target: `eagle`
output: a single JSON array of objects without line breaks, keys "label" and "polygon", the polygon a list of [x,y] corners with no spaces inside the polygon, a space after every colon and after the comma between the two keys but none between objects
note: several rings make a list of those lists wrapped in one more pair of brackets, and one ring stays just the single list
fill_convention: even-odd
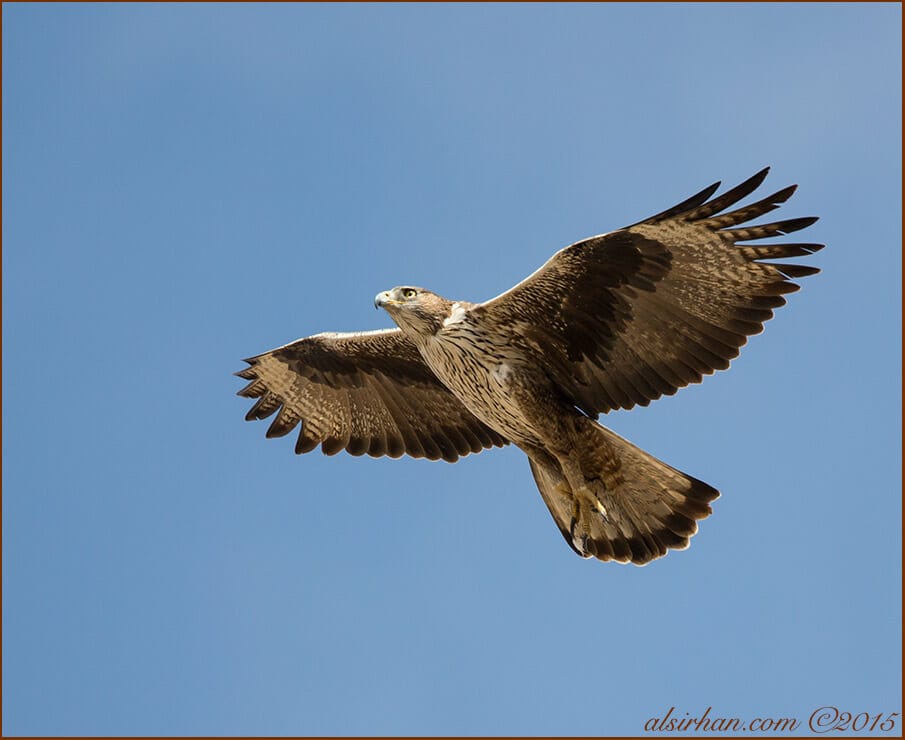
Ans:
[{"label": "eagle", "polygon": [[643,565],[674,550],[685,549],[720,492],[709,485],[666,464],[597,422],[599,414],[645,405],[727,367],[747,342],[799,286],[790,280],[818,273],[815,267],[773,261],[813,254],[825,245],[808,243],[758,243],[811,226],[815,216],[750,225],[788,200],[798,186],[792,185],[748,205],[736,205],[762,185],[767,168],[715,198],[720,182],[639,223],[568,245],[515,287],[484,303],[450,300],[422,287],[401,286],[378,293],[374,305],[387,311],[397,328],[360,332],[315,334],[245,360],[248,367],[235,374],[250,382],[237,394],[257,400],[244,418],[261,420],[276,414],[265,435],[280,438],[299,426],[294,452],[307,453],[319,445],[323,453],[456,460],[461,456],[512,443],[526,454],[537,487],[567,544],[581,557]]}]

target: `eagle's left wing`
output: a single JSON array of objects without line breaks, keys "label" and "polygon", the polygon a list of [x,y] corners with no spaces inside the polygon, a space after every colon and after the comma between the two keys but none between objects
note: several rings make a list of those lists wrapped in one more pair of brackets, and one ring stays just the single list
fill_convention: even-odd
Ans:
[{"label": "eagle's left wing", "polygon": [[758,334],[775,309],[786,303],[783,295],[799,289],[790,279],[817,273],[817,268],[764,261],[810,254],[822,248],[820,244],[743,245],[738,243],[777,236],[810,226],[817,218],[801,218],[759,225],[740,226],[775,209],[794,193],[793,185],[750,205],[722,213],[759,187],[768,172],[767,168],[723,195],[708,201],[720,184],[715,184],[674,207],[631,227],[581,241],[559,251],[540,269],[506,293],[471,310],[486,331],[498,331],[502,341],[521,340],[576,406],[590,414],[647,403],[728,366],[750,334]]},{"label": "eagle's left wing", "polygon": [[279,411],[267,432],[268,437],[284,436],[301,424],[295,452],[305,453],[320,445],[326,455],[345,450],[354,455],[400,457],[403,453],[418,458],[457,460],[459,456],[507,444],[507,440],[475,417],[436,377],[423,360],[414,344],[398,329],[352,333],[327,333],[311,336],[246,360],[249,366],[236,374],[250,383],[237,393],[242,396],[257,399],[245,419],[263,419]]}]

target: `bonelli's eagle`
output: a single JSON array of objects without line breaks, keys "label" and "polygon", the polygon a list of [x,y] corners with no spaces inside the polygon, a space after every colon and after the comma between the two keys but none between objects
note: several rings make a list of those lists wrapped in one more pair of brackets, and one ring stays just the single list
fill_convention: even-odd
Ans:
[{"label": "bonelli's eagle", "polygon": [[818,273],[816,268],[772,261],[812,254],[823,244],[743,244],[804,229],[818,219],[807,217],[756,225],[744,225],[775,209],[794,193],[794,184],[752,204],[729,210],[763,183],[767,169],[712,200],[719,182],[675,206],[634,225],[577,242],[559,251],[532,275],[498,297],[480,304],[452,301],[423,288],[404,286],[377,294],[374,304],[385,309],[399,328],[359,333],[321,333],[245,360],[250,366],[236,374],[251,382],[238,394],[257,399],[245,419],[263,419],[277,412],[266,437],[281,437],[301,425],[294,451],[302,454],[320,445],[324,453],[399,457],[404,454],[452,462],[464,455],[512,442],[526,453],[537,486],[567,543],[581,556],[642,564],[686,546],[719,494],[714,488],[665,464],[595,421],[599,414],[646,404],[728,366],[750,335],[755,335],[798,286],[788,280]]}]

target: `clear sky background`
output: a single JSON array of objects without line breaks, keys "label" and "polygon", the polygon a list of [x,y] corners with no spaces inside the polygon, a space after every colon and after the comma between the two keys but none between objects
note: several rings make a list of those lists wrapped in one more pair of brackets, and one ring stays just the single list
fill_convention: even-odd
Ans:
[{"label": "clear sky background", "polygon": [[[901,9],[897,4],[476,6],[3,5],[3,733],[271,734],[390,733],[634,734],[675,705],[676,714],[800,718],[827,704],[852,713],[901,711],[901,593]],[[518,449],[493,450],[456,463],[292,454],[293,439],[265,440],[266,424],[242,421],[250,402],[236,397],[242,358],[315,332],[389,327],[371,301],[378,290],[413,282],[454,298],[482,301],[515,284],[566,243],[643,219],[719,179],[732,186],[767,164],[774,166],[763,192],[800,183],[783,216],[822,216],[803,239],[829,245],[807,262],[822,268],[725,372],[648,407],[602,419],[622,436],[724,492],[690,548],[642,568],[580,560],[564,544]]]}]

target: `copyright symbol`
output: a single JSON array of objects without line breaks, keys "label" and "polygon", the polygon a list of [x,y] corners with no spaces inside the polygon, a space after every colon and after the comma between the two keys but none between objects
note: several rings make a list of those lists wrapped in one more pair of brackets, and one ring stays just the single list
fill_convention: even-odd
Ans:
[{"label": "copyright symbol", "polygon": [[825,706],[814,711],[809,718],[808,724],[812,732],[817,733],[824,733],[832,730],[839,718],[839,710],[833,706]]}]

